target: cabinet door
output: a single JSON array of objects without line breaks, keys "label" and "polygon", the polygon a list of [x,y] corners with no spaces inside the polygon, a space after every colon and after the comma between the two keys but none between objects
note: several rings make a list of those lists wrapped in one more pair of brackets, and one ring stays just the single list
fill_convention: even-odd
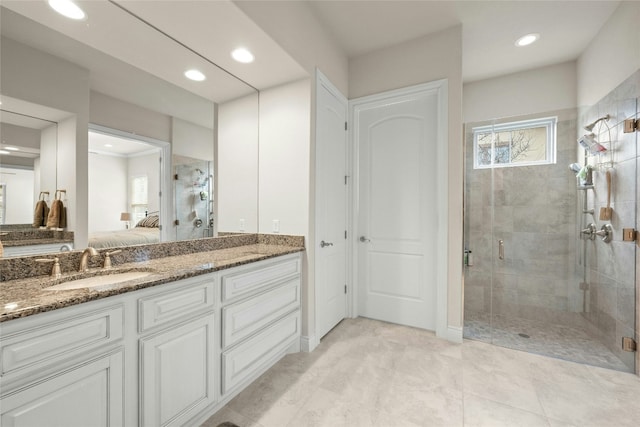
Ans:
[{"label": "cabinet door", "polygon": [[17,390],[2,398],[2,412],[0,425],[7,427],[46,426],[82,427],[119,426],[124,425],[123,416],[123,366],[122,353],[118,352],[85,364],[48,378],[33,385]]},{"label": "cabinet door", "polygon": [[185,324],[140,340],[140,355],[141,390],[140,426],[158,426],[181,425],[201,410],[215,401],[214,372],[214,314],[209,314]]}]

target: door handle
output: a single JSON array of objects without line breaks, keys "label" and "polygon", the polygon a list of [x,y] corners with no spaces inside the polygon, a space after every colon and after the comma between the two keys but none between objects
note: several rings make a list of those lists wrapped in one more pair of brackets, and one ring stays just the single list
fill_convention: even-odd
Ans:
[{"label": "door handle", "polygon": [[503,240],[499,240],[498,243],[498,255],[500,260],[504,260],[504,242]]},{"label": "door handle", "polygon": [[359,239],[360,242],[364,242],[365,243],[370,242],[370,239],[366,238],[365,236],[361,236]]},{"label": "door handle", "polygon": [[333,246],[333,243],[329,242],[325,242],[323,239],[320,243],[320,247],[323,248],[329,246]]}]

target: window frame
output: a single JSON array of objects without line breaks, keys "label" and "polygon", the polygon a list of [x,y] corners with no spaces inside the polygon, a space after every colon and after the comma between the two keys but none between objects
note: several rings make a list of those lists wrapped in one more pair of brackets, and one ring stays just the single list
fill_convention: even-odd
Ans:
[{"label": "window frame", "polygon": [[[480,126],[472,128],[473,144],[474,169],[485,169],[542,165],[555,164],[557,152],[557,116],[526,120],[516,121]],[[525,129],[540,128],[544,126],[546,133],[546,155],[544,160],[520,162],[494,163],[495,155],[493,155],[495,148],[495,138],[492,138],[491,145],[491,163],[487,164],[479,164],[479,147],[478,140],[479,134],[484,134],[489,133],[493,134],[510,131],[515,131]]]},{"label": "window frame", "polygon": [[[135,175],[130,177],[131,199],[130,203],[132,220],[133,224],[137,224],[137,222],[144,218],[145,214],[148,210],[148,184],[149,186],[148,177],[146,174]],[[146,189],[146,201],[143,203],[136,203],[140,201],[135,200],[135,184],[137,180],[144,178]]]}]

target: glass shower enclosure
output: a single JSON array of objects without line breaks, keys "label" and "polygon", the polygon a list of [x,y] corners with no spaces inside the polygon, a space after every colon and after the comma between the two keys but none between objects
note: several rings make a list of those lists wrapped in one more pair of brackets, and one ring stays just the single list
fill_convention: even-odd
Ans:
[{"label": "glass shower enclosure", "polygon": [[504,118],[482,123],[468,123],[465,127],[465,270],[464,337],[502,346],[621,371],[636,372],[637,353],[629,351],[638,338],[638,313],[637,308],[639,243],[628,240],[640,224],[638,205],[639,131],[624,133],[624,120],[639,118],[640,70],[596,105],[587,108],[549,112],[527,117]]}]

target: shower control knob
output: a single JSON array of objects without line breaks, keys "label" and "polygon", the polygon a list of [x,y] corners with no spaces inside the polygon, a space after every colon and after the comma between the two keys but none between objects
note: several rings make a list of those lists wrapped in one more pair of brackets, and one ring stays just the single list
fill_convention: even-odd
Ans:
[{"label": "shower control knob", "polygon": [[597,229],[596,225],[592,223],[591,223],[587,225],[587,228],[581,230],[581,234],[584,240],[585,239],[595,240]]}]

